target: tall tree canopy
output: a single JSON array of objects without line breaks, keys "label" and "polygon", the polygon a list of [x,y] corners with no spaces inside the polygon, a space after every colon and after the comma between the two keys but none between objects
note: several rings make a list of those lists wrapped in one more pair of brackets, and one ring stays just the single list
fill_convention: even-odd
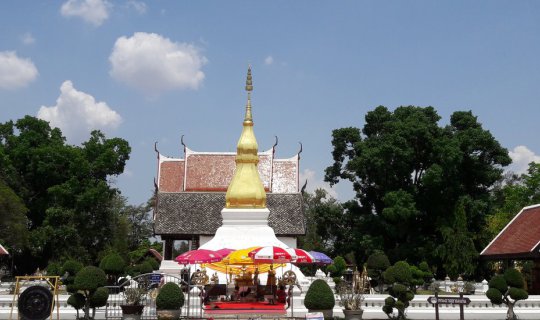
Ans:
[{"label": "tall tree canopy", "polygon": [[[447,249],[455,246],[447,235],[451,226],[460,231],[463,236],[472,236],[475,251],[466,255],[475,257],[485,244],[478,235],[483,227],[486,215],[490,209],[490,188],[501,178],[502,168],[511,162],[506,149],[482,126],[471,112],[458,111],[452,114],[448,125],[442,127],[438,124],[440,117],[433,107],[402,106],[392,112],[382,105],[367,113],[363,129],[351,127],[333,130],[333,165],[326,169],[325,180],[334,185],[343,179],[352,181],[359,205],[349,211],[358,218],[355,239],[363,239],[356,251],[362,251],[369,245],[384,250],[392,261],[405,260],[415,264],[425,259],[432,265],[448,265],[453,256],[449,250],[437,249],[440,245]],[[366,252],[356,252],[362,256]]]},{"label": "tall tree canopy", "polygon": [[18,273],[31,272],[38,265],[43,266],[50,259],[64,259],[70,256],[81,261],[92,262],[96,260],[98,253],[111,243],[118,219],[112,210],[112,201],[119,191],[109,185],[108,178],[122,173],[131,150],[127,141],[119,138],[106,138],[104,134],[98,131],[93,131],[89,139],[80,146],[67,145],[59,128],[51,128],[47,122],[27,115],[15,123],[11,121],[0,124],[0,179],[20,198],[27,209],[28,227],[30,234],[28,247],[16,253],[16,262],[19,268]]}]

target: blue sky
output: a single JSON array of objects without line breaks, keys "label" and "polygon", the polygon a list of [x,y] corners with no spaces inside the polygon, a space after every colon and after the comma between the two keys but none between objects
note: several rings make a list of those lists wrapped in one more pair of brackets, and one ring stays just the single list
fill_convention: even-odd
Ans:
[{"label": "blue sky", "polygon": [[[479,120],[510,152],[515,161],[512,170],[521,171],[530,160],[540,161],[540,22],[540,2],[534,1],[212,1],[69,0],[55,1],[6,0],[0,2],[0,122],[19,119],[27,114],[43,118],[62,129],[70,143],[77,144],[86,139],[91,128],[101,129],[110,137],[117,136],[128,140],[133,150],[125,172],[115,183],[132,204],[143,203],[151,196],[156,169],[155,140],[162,154],[174,157],[183,156],[180,141],[182,133],[187,146],[196,151],[234,151],[240,132],[246,96],[244,87],[247,64],[252,64],[254,81],[253,103],[256,135],[261,150],[270,149],[276,134],[279,138],[277,157],[286,158],[296,154],[302,141],[304,147],[301,163],[302,176],[310,181],[310,189],[322,186],[323,169],[331,163],[331,130],[340,127],[363,126],[365,113],[381,104],[393,109],[401,105],[434,106],[442,117],[441,124],[447,123],[451,113],[457,110],[472,110]],[[352,197],[351,185],[339,184],[332,192],[343,201]]]}]

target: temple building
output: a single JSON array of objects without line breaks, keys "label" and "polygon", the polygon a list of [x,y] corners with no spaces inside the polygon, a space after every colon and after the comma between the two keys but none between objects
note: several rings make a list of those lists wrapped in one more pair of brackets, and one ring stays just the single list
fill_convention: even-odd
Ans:
[{"label": "temple building", "polygon": [[527,288],[530,294],[540,294],[540,204],[524,207],[488,245],[479,255],[486,260],[531,260],[535,262],[532,271],[531,287]]},{"label": "temple building", "polygon": [[[253,210],[242,223],[265,224],[281,246],[296,247],[296,237],[305,234],[303,199],[299,183],[299,166],[301,147],[298,153],[287,159],[275,159],[277,142],[268,150],[259,153],[253,130],[250,94],[252,89],[251,80],[251,69],[249,69],[247,82],[248,100],[241,138],[238,142],[237,152],[197,152],[187,147],[182,140],[184,158],[173,158],[162,155],[156,148],[158,162],[156,186],[156,206],[154,212],[154,231],[164,242],[164,261],[174,259],[173,247],[176,240],[189,240],[190,249],[208,246],[219,228],[224,225],[239,222],[238,217],[227,220],[222,212],[230,208]],[[223,247],[238,249],[230,246],[241,246],[222,242]],[[263,211],[266,218],[256,216]],[[250,242],[244,242],[242,248],[249,246]],[[258,239],[264,236],[253,234]]]}]

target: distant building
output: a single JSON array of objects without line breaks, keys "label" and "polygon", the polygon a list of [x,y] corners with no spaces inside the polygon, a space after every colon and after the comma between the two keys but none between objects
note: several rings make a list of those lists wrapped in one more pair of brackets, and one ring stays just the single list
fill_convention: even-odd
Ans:
[{"label": "distant building", "polygon": [[532,271],[532,285],[528,290],[530,294],[540,294],[540,204],[523,208],[505,227],[491,242],[481,253],[481,257],[490,260],[530,260],[534,261],[534,267]]},{"label": "distant building", "polygon": [[[170,158],[163,155],[156,149],[158,157],[158,168],[156,185],[157,199],[154,214],[154,232],[164,240],[164,260],[172,260],[174,240],[188,240],[192,249],[196,248],[213,238],[217,229],[222,223],[221,211],[225,203],[225,193],[234,174],[236,152],[197,152],[190,149],[182,143],[184,147],[184,158]],[[270,149],[259,153],[258,171],[267,195],[267,206],[270,211],[269,222],[279,240],[295,248],[297,237],[305,234],[303,199],[299,187],[299,168],[300,152],[289,159],[278,159],[274,158],[276,145]]]}]

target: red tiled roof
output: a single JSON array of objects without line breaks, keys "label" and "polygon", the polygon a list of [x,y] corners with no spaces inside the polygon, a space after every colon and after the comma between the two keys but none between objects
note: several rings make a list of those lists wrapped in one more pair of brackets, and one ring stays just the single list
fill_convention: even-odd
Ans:
[{"label": "red tiled roof", "polygon": [[526,207],[521,210],[482,252],[480,256],[497,258],[536,257],[540,256],[539,248],[540,240],[540,204],[532,206]]},{"label": "red tiled roof", "polygon": [[[196,152],[185,147],[185,159],[175,159],[165,157],[159,154],[158,183],[158,189],[162,192],[225,192],[233,176],[236,165],[235,160],[236,153],[222,153]],[[299,191],[298,181],[299,163],[297,155],[289,159],[274,159],[274,149],[259,153],[259,159],[258,170],[266,192],[291,193]]]},{"label": "red tiled roof", "polygon": [[164,160],[160,159],[158,176],[159,182],[159,189],[165,192],[178,192],[183,191],[184,178],[185,164],[184,160],[172,159],[166,159]]}]

